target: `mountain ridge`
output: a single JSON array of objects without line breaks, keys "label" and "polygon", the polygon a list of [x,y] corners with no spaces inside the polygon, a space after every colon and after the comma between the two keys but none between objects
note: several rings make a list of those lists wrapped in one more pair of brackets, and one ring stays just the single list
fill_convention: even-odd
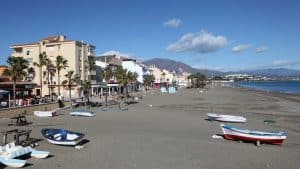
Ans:
[{"label": "mountain ridge", "polygon": [[207,69],[202,69],[194,68],[182,62],[164,58],[154,58],[143,62],[143,64],[148,65],[155,65],[157,68],[164,69],[171,71],[175,71],[176,73],[187,72],[191,73],[195,73],[199,72],[206,75],[207,76],[219,76],[231,74],[238,74],[236,73],[244,74],[248,74],[257,76],[276,77],[300,77],[300,70],[291,69],[283,68],[275,68],[257,69],[251,70],[231,71],[225,72]]}]

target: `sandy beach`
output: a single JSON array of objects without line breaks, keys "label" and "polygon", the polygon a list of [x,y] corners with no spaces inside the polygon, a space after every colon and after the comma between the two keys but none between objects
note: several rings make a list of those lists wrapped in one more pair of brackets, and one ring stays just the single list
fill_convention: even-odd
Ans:
[{"label": "sandy beach", "polygon": [[[24,168],[33,169],[138,169],[299,169],[300,163],[300,96],[289,94],[262,92],[239,88],[219,87],[205,89],[202,93],[196,89],[181,89],[175,94],[162,94],[157,91],[139,95],[145,95],[138,103],[129,105],[127,111],[103,111],[99,108],[92,108],[96,114],[94,118],[80,117],[73,117],[68,114],[69,110],[60,111],[58,116],[51,118],[40,118],[33,116],[26,117],[32,124],[18,128],[33,130],[31,136],[35,138],[44,139],[40,132],[43,127],[62,128],[85,133],[88,141],[82,149],[53,145],[44,140],[40,141],[37,149],[51,151],[51,156],[46,159],[37,159],[31,158],[27,159],[28,163]],[[214,139],[210,136],[217,134],[221,134],[220,123],[206,120],[206,113],[225,113],[244,116],[248,121],[244,124],[231,124],[235,126],[251,129],[278,131],[287,131],[287,139],[281,146],[275,145],[263,145],[258,147],[250,143],[243,143],[221,139]],[[10,120],[3,117],[0,121],[1,130],[17,128],[7,125]],[[265,119],[271,119],[277,122],[272,124],[264,124]],[[0,168],[10,168],[1,165]]]}]

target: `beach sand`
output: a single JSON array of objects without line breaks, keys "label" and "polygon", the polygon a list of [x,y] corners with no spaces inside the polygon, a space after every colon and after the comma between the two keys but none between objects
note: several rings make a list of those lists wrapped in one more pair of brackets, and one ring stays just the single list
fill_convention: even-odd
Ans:
[{"label": "beach sand", "polygon": [[[66,169],[255,169],[299,169],[300,163],[300,96],[288,94],[261,92],[239,88],[216,87],[206,89],[202,93],[196,89],[180,89],[178,93],[172,95],[155,92],[144,94],[144,98],[138,101],[140,103],[128,105],[128,111],[103,111],[99,108],[92,108],[96,114],[94,118],[80,117],[72,117],[68,115],[68,110],[61,111],[59,116],[51,118],[40,118],[32,116],[27,117],[33,124],[18,128],[25,129],[33,129],[31,137],[43,139],[40,130],[47,127],[62,128],[85,133],[88,141],[82,149],[53,145],[49,144],[46,140],[39,142],[37,149],[51,151],[51,156],[46,159],[38,159],[30,158],[26,160],[30,163],[23,168],[34,169],[55,169],[59,168]],[[263,145],[258,147],[251,143],[243,143],[222,139],[213,139],[212,135],[221,134],[220,123],[206,120],[206,113],[225,113],[244,116],[248,121],[244,124],[231,124],[235,126],[251,129],[281,131],[287,131],[287,139],[281,146],[275,145]],[[1,130],[14,128],[7,125],[9,118],[1,118],[0,123]],[[272,124],[264,124],[265,119],[271,119],[277,122]]]}]

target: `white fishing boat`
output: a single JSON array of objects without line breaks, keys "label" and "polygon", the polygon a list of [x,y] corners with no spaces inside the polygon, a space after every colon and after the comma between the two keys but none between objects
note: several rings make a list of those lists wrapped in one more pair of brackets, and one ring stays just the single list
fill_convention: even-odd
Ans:
[{"label": "white fishing boat", "polygon": [[285,132],[276,132],[262,131],[252,130],[242,129],[234,127],[221,124],[221,128],[226,139],[235,140],[239,140],[251,142],[256,142],[257,146],[258,145],[261,143],[277,144],[278,145],[282,144],[283,142],[287,137],[287,136]]},{"label": "white fishing boat", "polygon": [[20,168],[24,166],[25,166],[26,162],[26,160],[12,159],[11,159],[0,157],[0,163],[2,163],[2,164],[7,166],[16,168]]},{"label": "white fishing boat", "polygon": [[25,147],[19,145],[15,145],[14,142],[13,142],[0,147],[0,163],[12,167],[22,167],[26,164],[26,160],[24,160],[14,159],[29,154],[33,157],[38,158],[44,158],[48,157],[49,153],[48,151],[40,151],[33,149],[29,146]]},{"label": "white fishing boat", "polygon": [[227,115],[221,114],[207,113],[208,119],[212,121],[230,122],[235,123],[244,123],[246,122],[246,118],[241,116]]},{"label": "white fishing boat", "polygon": [[45,128],[41,130],[42,135],[46,138],[48,142],[52,144],[63,145],[74,146],[81,142],[84,136],[84,134],[67,130],[63,129],[47,128]]},{"label": "white fishing boat", "polygon": [[69,114],[73,116],[80,116],[91,117],[95,116],[95,113],[89,110],[79,109],[75,110],[72,110]]},{"label": "white fishing boat", "polygon": [[34,111],[34,115],[40,117],[52,117],[56,115],[56,112],[54,111]]}]

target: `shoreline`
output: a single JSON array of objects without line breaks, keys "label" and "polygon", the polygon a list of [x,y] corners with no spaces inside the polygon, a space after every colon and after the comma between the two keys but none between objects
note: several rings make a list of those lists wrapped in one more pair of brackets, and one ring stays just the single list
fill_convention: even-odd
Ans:
[{"label": "shoreline", "polygon": [[[255,90],[260,91],[268,92],[281,93],[295,95],[300,96],[300,92],[299,91],[295,92],[281,91],[272,90],[264,89],[266,90],[257,88],[255,86],[251,87],[252,86],[244,86],[242,85],[238,82],[234,82],[230,84],[227,86],[237,87],[246,88]],[[244,82],[240,82],[243,84],[252,83],[262,83],[279,82],[283,83],[288,82],[300,82],[300,81],[251,81],[247,82],[248,81]]]},{"label": "shoreline", "polygon": [[254,92],[260,94],[268,95],[269,96],[276,97],[284,99],[289,99],[287,100],[298,102],[300,103],[300,94],[294,93],[283,92],[277,91],[273,91],[261,90],[253,88],[241,86],[233,86],[229,85],[227,86],[223,86],[221,87],[226,87],[230,88],[243,90],[246,91]]}]

